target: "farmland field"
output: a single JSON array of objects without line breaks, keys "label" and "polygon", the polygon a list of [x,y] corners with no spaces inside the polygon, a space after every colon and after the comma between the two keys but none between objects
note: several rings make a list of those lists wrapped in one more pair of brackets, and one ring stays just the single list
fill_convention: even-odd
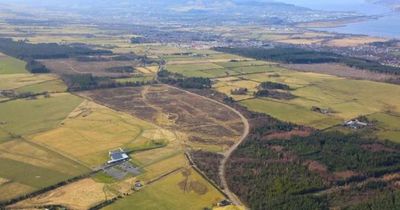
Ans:
[{"label": "farmland field", "polygon": [[[237,77],[228,77],[219,79],[215,80],[217,81],[214,87],[216,90],[232,97],[237,101],[243,100],[246,99],[253,98],[259,84],[260,83],[248,80],[244,80],[240,79]],[[246,94],[239,95],[235,95],[230,92],[233,90],[237,89],[240,88],[245,88],[248,90]]]},{"label": "farmland field", "polygon": [[207,52],[203,53],[194,53],[190,55],[166,55],[162,57],[168,62],[173,62],[180,61],[178,62],[187,61],[200,61],[198,60],[213,62],[228,61],[233,59],[236,60],[240,60],[244,59],[243,57],[235,55],[230,54],[226,54],[213,51],[211,53]]},{"label": "farmland field", "polygon": [[251,60],[242,60],[244,61],[239,61],[221,62],[214,63],[225,68],[245,67],[246,66],[261,66],[269,64],[273,64],[265,61]]},{"label": "farmland field", "polygon": [[199,77],[212,78],[232,76],[246,74],[266,72],[270,71],[273,65],[266,62],[256,61],[229,61],[225,62],[208,62],[184,64],[167,64],[167,70],[171,72],[178,73],[188,77]]},{"label": "farmland field", "polygon": [[[56,90],[63,89],[60,87],[65,87],[65,85],[61,84],[59,83],[61,82],[54,82],[58,79],[56,76],[49,74],[33,75],[35,74],[10,74],[8,75],[0,75],[0,81],[1,79],[0,88],[2,90],[9,90],[18,89],[30,91],[34,91],[35,88],[41,89],[45,89],[42,87],[45,87],[51,92],[53,89],[52,87],[56,85]],[[46,87],[47,86],[49,85],[50,83],[50,87]]]},{"label": "farmland field", "polygon": [[145,148],[152,141],[169,143],[170,137],[166,131],[157,135],[161,131],[150,124],[123,113],[116,112],[110,109],[96,104],[92,102],[85,101],[69,115],[67,119],[63,121],[62,125],[56,128],[36,135],[32,137],[33,141],[41,144],[75,158],[93,167],[100,165],[107,161],[108,157],[108,151],[121,147],[128,149],[141,148]]},{"label": "farmland field", "polygon": [[376,132],[377,136],[381,139],[387,139],[394,142],[399,143],[400,143],[400,115],[397,113],[393,113],[387,112],[389,113],[376,113],[368,116],[368,119],[376,121],[376,125],[375,126],[377,130]]},{"label": "farmland field", "polygon": [[210,208],[224,197],[199,175],[193,170],[189,169],[185,169],[172,174],[153,184],[150,184],[140,191],[133,194],[105,208],[106,209],[129,209],[146,210],[150,209],[157,210],[167,210],[171,209],[182,210],[190,209],[195,210],[200,210],[207,207]]},{"label": "farmland field", "polygon": [[168,70],[172,72],[183,73],[181,72],[188,71],[196,71],[212,69],[215,69],[224,68],[220,66],[212,63],[203,63],[197,64],[191,63],[193,64],[180,64],[168,65]]},{"label": "farmland field", "polygon": [[[174,151],[174,153],[170,150],[165,150],[165,148],[157,149],[150,152],[150,151],[144,154],[138,153],[135,155],[134,160],[146,165],[143,166],[144,172],[139,178],[145,180],[151,180],[169,172],[181,168],[188,166],[188,162],[186,158],[183,154],[183,150]],[[150,155],[155,156],[151,159],[151,163],[149,160]],[[146,158],[148,159],[143,159]]]},{"label": "farmland field", "polygon": [[243,105],[254,111],[268,114],[274,117],[284,121],[308,125],[317,128],[324,128],[329,127],[333,125],[341,123],[342,121],[336,118],[313,112],[311,110],[301,106],[286,103],[275,100],[263,99],[251,99],[239,102]]},{"label": "farmland field", "polygon": [[135,69],[139,72],[143,73],[144,74],[153,74],[157,72],[159,67],[160,66],[148,66],[144,67],[135,67]]},{"label": "farmland field", "polygon": [[[2,122],[0,126],[1,131],[0,134],[0,166],[8,170],[1,170],[0,177],[10,180],[6,183],[0,185],[0,197],[2,201],[17,196],[31,192],[82,174],[88,172],[89,169],[77,162],[46,148],[29,141],[29,136],[35,133],[43,131],[57,127],[66,116],[82,102],[82,99],[68,94],[56,94],[46,98],[40,98],[28,100],[16,100],[3,103],[0,104],[0,118]],[[26,174],[31,174],[31,176],[26,176]],[[8,191],[13,193],[5,193]]]},{"label": "farmland field", "polygon": [[59,79],[55,79],[53,80],[45,81],[41,83],[31,84],[33,85],[27,85],[16,89],[14,90],[18,93],[30,92],[35,93],[50,92],[48,93],[55,92],[65,92],[67,89],[66,85]]},{"label": "farmland field", "polygon": [[[354,118],[360,115],[366,115],[377,112],[389,110],[397,112],[400,110],[399,104],[400,100],[397,94],[389,97],[384,93],[389,92],[400,93],[400,88],[395,85],[359,80],[350,80],[334,77],[326,77],[318,81],[313,74],[305,73],[303,74],[295,73],[296,79],[291,76],[287,77],[281,74],[280,78],[266,79],[269,81],[279,81],[297,88],[291,92],[297,97],[295,99],[282,101],[287,107],[294,110],[298,107],[310,115],[320,115],[312,112],[311,109],[314,106],[333,110],[331,114],[326,116],[321,118],[335,118],[342,121]],[[303,123],[306,125],[315,126],[314,118],[307,120],[308,119],[296,120],[295,115],[289,116],[282,113],[284,115],[275,115],[280,119],[286,120],[297,123]],[[254,105],[251,100],[243,103],[251,109],[258,107],[263,107],[267,114],[271,104],[268,102],[261,103],[258,99]],[[329,126],[326,124],[315,127],[322,128]],[[251,75],[251,77],[257,77],[257,75]],[[275,110],[272,106],[270,110]],[[258,78],[262,78],[261,74]]]},{"label": "farmland field", "polygon": [[25,68],[26,63],[23,61],[0,53],[0,75],[5,74],[12,74],[27,73],[27,72]]},{"label": "farmland field", "polygon": [[311,72],[336,76],[348,78],[353,79],[362,79],[376,81],[386,81],[386,80],[399,78],[399,76],[387,74],[380,73],[364,70],[353,68],[340,64],[331,63],[329,64],[288,64],[283,66],[290,69],[307,72]]},{"label": "farmland field", "polygon": [[[400,93],[399,86],[388,84],[362,80],[356,80],[346,79],[328,75],[298,72],[279,68],[273,68],[267,73],[242,75],[240,78],[230,80],[218,79],[214,87],[217,90],[231,96],[252,110],[266,113],[283,120],[296,123],[303,124],[318,128],[324,128],[332,126],[343,121],[363,115],[390,110],[396,112],[400,110],[399,104],[400,100],[399,93],[392,96],[385,95],[386,92]],[[286,100],[254,99],[249,99],[256,86],[263,81],[268,81],[286,84],[292,88],[291,92],[295,97],[294,99]],[[230,90],[240,87],[249,89],[249,94],[237,96],[230,94]],[[325,115],[311,111],[312,106],[332,110],[331,114]],[[289,115],[286,113],[293,113]]]},{"label": "farmland field", "polygon": [[[89,169],[67,158],[40,146],[21,139],[13,139],[15,140],[0,144],[0,149],[1,153],[0,158],[0,166],[3,168],[7,168],[7,170],[1,170],[0,177],[5,178],[10,181],[0,185],[0,201],[31,192],[82,174],[88,172]],[[26,174],[30,174],[30,176],[26,176]]]},{"label": "farmland field", "polygon": [[44,98],[44,97],[32,100],[16,100],[0,104],[0,118],[2,122],[0,129],[5,133],[9,135],[1,138],[1,140],[16,136],[25,135],[47,130],[55,127],[73,110],[82,102],[81,98],[65,93],[61,94],[55,94],[48,98]]},{"label": "farmland field", "polygon": [[88,209],[91,207],[109,199],[116,197],[121,194],[129,192],[130,188],[123,187],[133,185],[135,178],[128,179],[119,183],[109,184],[98,182],[91,178],[86,178],[70,184],[56,189],[43,194],[20,202],[11,206],[11,208],[31,208],[36,206],[51,205],[61,205],[73,209]]},{"label": "farmland field", "polygon": [[[387,111],[400,112],[400,86],[358,79],[376,80],[380,81],[390,79],[390,76],[342,67],[336,64],[292,66],[288,65],[287,67],[301,68],[301,72],[295,71],[266,62],[249,60],[218,62],[213,62],[193,64],[194,68],[190,68],[190,64],[179,64],[179,59],[175,56],[173,65],[167,63],[167,70],[180,73],[186,76],[195,76],[213,78],[214,89],[231,97],[251,110],[265,113],[282,120],[322,129],[330,127],[361,115],[368,115],[374,113]],[[291,88],[290,93],[295,97],[292,99],[277,99],[254,97],[260,83],[266,81],[286,84]],[[312,106],[331,111],[326,114],[319,113],[312,111]],[[232,91],[240,88],[247,89],[246,94],[233,94]],[[392,131],[387,131],[385,135],[397,135]],[[386,93],[388,92],[394,93],[389,97]],[[323,69],[320,73],[317,69]],[[199,62],[205,59],[198,59]]]}]

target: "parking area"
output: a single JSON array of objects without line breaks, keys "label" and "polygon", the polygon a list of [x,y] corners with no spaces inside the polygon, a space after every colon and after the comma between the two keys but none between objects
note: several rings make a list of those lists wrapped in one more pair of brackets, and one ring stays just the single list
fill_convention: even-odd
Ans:
[{"label": "parking area", "polygon": [[140,174],[141,172],[139,168],[135,166],[130,162],[129,161],[125,161],[115,164],[112,165],[112,166],[104,168],[103,171],[108,175],[118,180],[121,180],[129,174],[133,176],[136,176]]}]

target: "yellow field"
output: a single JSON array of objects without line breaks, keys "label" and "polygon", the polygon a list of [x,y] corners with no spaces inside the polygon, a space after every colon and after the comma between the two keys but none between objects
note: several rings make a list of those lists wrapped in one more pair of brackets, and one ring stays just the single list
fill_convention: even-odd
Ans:
[{"label": "yellow field", "polygon": [[149,66],[147,67],[136,67],[135,69],[140,72],[144,74],[153,74],[157,72],[159,67],[157,66]]},{"label": "yellow field", "polygon": [[31,85],[43,83],[44,82],[59,79],[55,76],[50,74],[35,74],[37,75],[31,74],[9,74],[5,75],[0,75],[0,81],[1,81],[0,85],[0,89],[3,90],[15,89],[20,88]]},{"label": "yellow field", "polygon": [[43,194],[27,200],[23,201],[11,206],[11,208],[31,208],[35,206],[42,205],[50,205],[55,204],[60,205],[64,205],[70,208],[77,209],[87,209],[94,205],[103,201],[108,197],[112,197],[113,195],[104,191],[105,184],[101,183],[98,183],[91,179],[87,178],[73,183],[49,192]]},{"label": "yellow field", "polygon": [[108,200],[122,194],[131,192],[131,188],[134,184],[135,179],[132,178],[115,184],[106,184],[97,182],[90,178],[86,178],[70,184],[45,193],[27,200],[22,201],[9,207],[14,208],[31,208],[36,206],[53,205],[62,205],[67,207],[71,209],[87,209],[106,200]]},{"label": "yellow field", "polygon": [[[15,139],[15,140],[7,142],[0,144],[0,158],[5,158],[38,167],[57,171],[63,173],[63,174],[76,175],[80,173],[79,171],[73,170],[77,166],[72,162],[67,160],[62,156],[35,145],[29,142]],[[39,178],[36,180],[39,181]]]},{"label": "yellow field", "polygon": [[320,43],[324,41],[324,39],[312,38],[307,38],[309,39],[303,38],[297,38],[293,39],[287,39],[277,40],[277,42],[289,44],[300,45],[308,45]]},{"label": "yellow field", "polygon": [[383,42],[388,40],[389,39],[373,37],[362,36],[360,37],[353,37],[338,39],[334,39],[325,43],[329,46],[338,47],[350,47],[355,46],[372,43],[375,42]]},{"label": "yellow field", "polygon": [[168,157],[164,157],[164,159],[157,162],[154,162],[144,168],[145,172],[144,174],[139,177],[142,179],[148,181],[162,175],[179,168],[188,166],[188,162],[186,158],[182,153],[179,153],[169,158]]},{"label": "yellow field", "polygon": [[24,184],[13,182],[11,182],[6,184],[0,185],[0,196],[1,200],[6,200],[11,199],[15,197],[26,193],[31,192],[35,189],[34,188]]},{"label": "yellow field", "polygon": [[[235,100],[238,101],[246,99],[253,98],[259,84],[259,83],[252,81],[246,80],[242,80],[238,78],[232,77],[228,77],[232,79],[231,80],[227,80],[226,78],[216,80],[217,82],[215,86],[214,87],[217,91],[221,92],[231,97]],[[231,94],[231,91],[239,88],[246,88],[248,89],[248,93],[244,95],[237,95]]]},{"label": "yellow field", "polygon": [[164,159],[172,156],[178,153],[182,153],[183,149],[181,142],[177,141],[175,136],[169,136],[170,140],[167,146],[165,147],[152,150],[144,151],[135,153],[134,157],[133,158],[137,161],[143,166],[147,166]]},{"label": "yellow field", "polygon": [[28,85],[15,89],[16,92],[21,93],[28,92],[37,93],[48,92],[50,93],[63,92],[67,91],[67,87],[63,82],[63,81],[59,79],[54,79],[56,80],[51,80],[45,81],[38,83],[30,85]]},{"label": "yellow field", "polygon": [[98,105],[92,102],[85,101],[73,112],[69,116],[66,120],[64,120],[61,126],[55,129],[41,133],[32,137],[33,141],[39,143],[55,150],[59,151],[68,156],[71,156],[91,166],[97,166],[107,161],[108,151],[119,147],[130,148],[145,146],[150,140],[160,140],[168,142],[170,137],[167,132],[163,132],[148,123],[125,114],[114,111],[106,107]]}]

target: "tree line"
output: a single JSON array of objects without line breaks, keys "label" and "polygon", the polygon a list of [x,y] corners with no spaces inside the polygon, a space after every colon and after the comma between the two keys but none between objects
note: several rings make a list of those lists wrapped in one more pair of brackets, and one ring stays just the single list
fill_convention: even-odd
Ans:
[{"label": "tree line", "polygon": [[375,72],[395,74],[400,74],[400,68],[391,66],[384,65],[376,61],[352,57],[348,57],[329,52],[322,52],[299,48],[297,47],[285,47],[263,48],[253,48],[245,47],[237,48],[221,47],[217,47],[219,48],[214,48],[214,50],[227,53],[235,54],[260,60],[264,60],[284,63],[295,64],[305,64],[328,63],[341,63],[354,68],[373,71]]},{"label": "tree line", "polygon": [[50,72],[48,68],[39,62],[36,61],[36,59],[47,59],[66,58],[74,56],[88,55],[111,54],[111,51],[101,50],[94,50],[84,46],[77,46],[61,45],[54,43],[45,43],[35,44],[29,43],[25,41],[15,41],[9,38],[0,38],[0,51],[5,54],[22,60],[26,61],[26,69],[32,73],[48,73]]},{"label": "tree line", "polygon": [[68,91],[80,91],[98,89],[108,88],[129,87],[136,87],[151,84],[155,82],[156,81],[140,81],[132,82],[128,81],[126,82],[118,82],[108,77],[103,77],[95,76],[91,74],[69,74],[61,76],[64,82],[65,82],[68,88]]},{"label": "tree line", "polygon": [[83,46],[76,46],[62,45],[54,43],[45,43],[35,44],[29,43],[25,41],[15,41],[9,38],[0,38],[0,51],[10,56],[25,60],[26,59],[47,59],[66,58],[74,56],[87,55],[112,54],[112,52],[107,50],[96,50]]},{"label": "tree line", "polygon": [[173,73],[166,70],[163,70],[158,72],[158,79],[163,83],[164,83],[177,86],[182,88],[189,89],[208,89],[212,87],[212,83],[210,79],[209,78],[195,77],[185,77],[182,75],[177,73]]}]

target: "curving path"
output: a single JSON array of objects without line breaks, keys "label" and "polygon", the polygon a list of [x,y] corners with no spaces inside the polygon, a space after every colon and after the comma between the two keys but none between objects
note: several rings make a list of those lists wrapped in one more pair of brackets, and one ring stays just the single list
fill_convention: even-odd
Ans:
[{"label": "curving path", "polygon": [[224,193],[228,196],[229,199],[233,204],[238,205],[244,206],[244,205],[240,200],[230,189],[225,176],[226,168],[226,164],[228,160],[232,154],[243,141],[245,140],[249,133],[250,129],[249,123],[246,117],[243,116],[240,112],[233,108],[223,103],[207,97],[193,93],[189,91],[175,87],[170,85],[164,84],[165,85],[171,88],[179,90],[191,95],[198,97],[200,97],[204,99],[215,103],[225,107],[238,115],[243,123],[244,127],[244,130],[242,135],[238,141],[228,150],[223,154],[224,156],[219,167],[219,174],[221,181]]}]

